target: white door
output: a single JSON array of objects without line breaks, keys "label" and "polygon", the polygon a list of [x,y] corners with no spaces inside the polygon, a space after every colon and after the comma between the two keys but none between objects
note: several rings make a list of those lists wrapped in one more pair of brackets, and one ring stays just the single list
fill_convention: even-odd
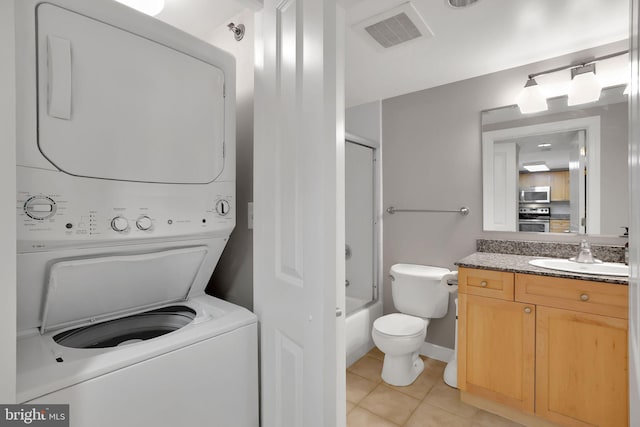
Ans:
[{"label": "white door", "polygon": [[344,345],[344,119],[342,60],[342,15],[337,16],[335,0],[266,0],[257,20],[254,151],[254,308],[260,323],[261,369],[261,419],[263,427],[320,427],[345,424]]}]

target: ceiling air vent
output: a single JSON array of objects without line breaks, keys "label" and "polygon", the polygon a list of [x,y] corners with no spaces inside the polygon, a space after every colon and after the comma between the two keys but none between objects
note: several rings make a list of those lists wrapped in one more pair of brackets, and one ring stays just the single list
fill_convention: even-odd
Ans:
[{"label": "ceiling air vent", "polygon": [[374,45],[378,48],[388,48],[399,45],[406,42],[424,37],[432,37],[433,33],[426,24],[412,4],[408,2],[399,6],[361,21],[353,26],[355,30],[360,32],[371,42],[375,41]]}]

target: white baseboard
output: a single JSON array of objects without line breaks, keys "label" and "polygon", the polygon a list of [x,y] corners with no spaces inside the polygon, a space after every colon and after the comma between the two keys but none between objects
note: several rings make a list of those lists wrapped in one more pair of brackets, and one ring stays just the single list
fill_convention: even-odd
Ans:
[{"label": "white baseboard", "polygon": [[454,355],[454,350],[449,348],[430,343],[428,342],[424,342],[420,350],[420,354],[427,357],[448,363],[452,359]]}]

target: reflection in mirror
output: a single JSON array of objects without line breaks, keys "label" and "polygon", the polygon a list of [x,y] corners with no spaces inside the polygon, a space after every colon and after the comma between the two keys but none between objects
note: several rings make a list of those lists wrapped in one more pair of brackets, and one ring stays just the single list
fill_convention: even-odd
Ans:
[{"label": "reflection in mirror", "polygon": [[604,89],[600,101],[568,108],[566,97],[549,99],[549,110],[538,114],[522,115],[516,105],[482,112],[483,174],[483,227],[485,231],[500,231],[574,233],[612,235],[621,234],[620,227],[628,225],[627,158],[628,142],[627,119],[627,101],[623,86]]}]

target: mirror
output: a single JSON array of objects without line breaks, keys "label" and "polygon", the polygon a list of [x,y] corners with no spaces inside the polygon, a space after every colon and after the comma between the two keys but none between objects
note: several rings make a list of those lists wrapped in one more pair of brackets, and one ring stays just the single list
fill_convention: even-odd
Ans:
[{"label": "mirror", "polygon": [[482,111],[483,195],[483,227],[485,231],[584,233],[592,235],[621,235],[623,226],[628,226],[628,115],[627,96],[623,93],[625,85],[603,89],[601,97],[597,102],[569,107],[566,96],[548,99],[549,110],[541,113],[522,115],[517,105]]}]

